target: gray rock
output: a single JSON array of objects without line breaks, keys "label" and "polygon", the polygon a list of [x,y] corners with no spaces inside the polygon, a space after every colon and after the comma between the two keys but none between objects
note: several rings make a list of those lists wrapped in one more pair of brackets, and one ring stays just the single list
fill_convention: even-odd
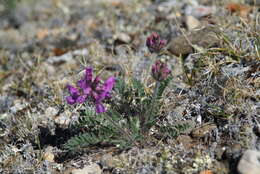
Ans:
[{"label": "gray rock", "polygon": [[212,7],[199,5],[197,6],[187,6],[185,9],[185,14],[188,16],[189,15],[193,16],[197,18],[199,18],[213,14],[216,10],[215,7]]},{"label": "gray rock", "polygon": [[191,53],[194,53],[195,51],[192,45],[196,45],[196,46],[204,48],[208,48],[219,45],[220,41],[217,36],[217,32],[218,33],[221,31],[219,29],[213,26],[209,26],[199,30],[195,31],[190,34],[186,36],[182,35],[175,38],[171,40],[167,47],[168,51],[174,55],[178,56],[181,55],[187,55]]},{"label": "gray rock", "polygon": [[61,115],[57,117],[56,117],[54,121],[55,121],[55,123],[61,126],[66,126],[64,127],[68,126],[71,120],[68,114],[65,113]]},{"label": "gray rock", "polygon": [[238,164],[237,169],[240,174],[259,174],[260,172],[260,152],[255,150],[248,150],[246,151],[245,151]]},{"label": "gray rock", "polygon": [[55,108],[53,107],[48,107],[45,111],[45,116],[49,118],[51,118],[55,117],[58,112],[59,111]]},{"label": "gray rock", "polygon": [[162,2],[158,5],[157,9],[158,11],[163,12],[169,13],[172,8],[176,8],[177,9],[182,7],[183,3],[184,2],[180,2],[173,0],[169,0],[167,1]]},{"label": "gray rock", "polygon": [[61,64],[67,62],[72,62],[74,61],[74,57],[77,56],[84,56],[88,55],[88,50],[86,49],[80,49],[82,50],[77,50],[70,52],[67,53],[60,56],[55,56],[48,58],[47,62],[51,64]]},{"label": "gray rock", "polygon": [[185,22],[188,29],[188,30],[192,30],[199,27],[201,23],[200,22],[199,20],[194,17],[189,15],[190,16],[186,16]]},{"label": "gray rock", "polygon": [[73,169],[71,172],[71,174],[100,174],[102,173],[102,169],[101,171],[100,166],[94,163],[89,165],[81,169]]},{"label": "gray rock", "polygon": [[118,34],[114,35],[114,39],[118,39],[120,41],[124,43],[129,43],[131,41],[131,37],[127,34],[122,32],[120,33],[116,33]]}]

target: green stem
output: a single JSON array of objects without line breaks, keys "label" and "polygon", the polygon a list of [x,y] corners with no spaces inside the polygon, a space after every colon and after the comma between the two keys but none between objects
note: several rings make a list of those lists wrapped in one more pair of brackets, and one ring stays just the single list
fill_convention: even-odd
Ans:
[{"label": "green stem", "polygon": [[153,114],[155,113],[153,113],[155,101],[157,100],[157,97],[160,86],[160,82],[158,81],[157,80],[156,85],[154,89],[151,103],[149,106],[149,107],[146,111],[143,116],[143,119],[141,125],[142,125],[141,130],[142,130],[142,134],[145,135],[148,133],[150,127],[147,126],[147,123],[153,119],[154,119],[154,115]]},{"label": "green stem", "polygon": [[157,99],[158,92],[160,87],[160,82],[158,81],[157,80],[156,84],[153,94],[153,100],[152,100],[154,103],[155,99]]},{"label": "green stem", "polygon": [[114,125],[114,127],[120,131],[122,135],[123,135],[127,136],[128,140],[132,142],[131,143],[135,144],[137,147],[138,145],[130,134],[125,130],[117,123],[115,123],[113,119],[111,117],[111,113],[110,112],[106,112],[106,114],[104,115],[106,115],[108,120]]}]

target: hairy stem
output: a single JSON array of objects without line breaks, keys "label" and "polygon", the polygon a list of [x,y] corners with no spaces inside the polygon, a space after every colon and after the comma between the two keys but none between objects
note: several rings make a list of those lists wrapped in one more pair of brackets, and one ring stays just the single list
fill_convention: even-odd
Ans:
[{"label": "hairy stem", "polygon": [[154,105],[157,99],[158,93],[160,86],[160,82],[158,81],[157,80],[156,85],[153,92],[152,100],[149,106],[145,112],[141,121],[141,131],[143,135],[147,135],[150,128],[147,124],[149,122],[154,119],[154,114],[153,112],[155,108]]},{"label": "hairy stem", "polygon": [[133,138],[129,133],[130,132],[128,132],[122,128],[119,124],[114,122],[115,121],[111,118],[111,114],[112,113],[108,112],[104,115],[108,116],[106,117],[114,126],[114,127],[118,129],[122,135],[123,135],[127,136],[128,140],[132,142],[131,143],[135,144],[137,147],[138,145]]}]

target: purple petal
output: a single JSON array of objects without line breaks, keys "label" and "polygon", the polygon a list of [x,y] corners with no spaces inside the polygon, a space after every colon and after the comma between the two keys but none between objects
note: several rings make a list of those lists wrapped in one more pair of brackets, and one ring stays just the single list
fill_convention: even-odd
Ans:
[{"label": "purple petal", "polygon": [[152,33],[147,39],[146,41],[146,45],[151,53],[155,52],[158,53],[164,48],[167,42],[166,40],[161,39],[159,35],[157,33]]},{"label": "purple petal", "polygon": [[93,69],[91,67],[87,67],[85,70],[85,80],[88,82],[92,82],[93,76]]},{"label": "purple petal", "polygon": [[86,83],[84,79],[82,79],[78,81],[77,84],[81,89],[84,89],[86,85]]},{"label": "purple petal", "polygon": [[115,77],[111,76],[113,77],[109,77],[105,82],[103,86],[103,90],[106,92],[110,92],[112,89],[115,83]]},{"label": "purple petal", "polygon": [[163,39],[163,40],[160,41],[160,45],[163,47],[166,45],[167,41]]},{"label": "purple petal", "polygon": [[103,88],[99,90],[99,94],[95,97],[95,100],[98,102],[100,102],[109,96],[110,96],[109,94],[113,87],[115,83],[115,77],[111,76],[113,77],[109,77],[105,82],[102,87]]},{"label": "purple petal", "polygon": [[72,96],[79,95],[79,93],[78,89],[74,87],[71,85],[67,85],[67,90],[68,88],[69,92]]},{"label": "purple petal", "polygon": [[95,80],[94,78],[94,83],[97,84],[99,84],[101,80],[102,79],[98,76],[96,76]]},{"label": "purple petal", "polygon": [[107,92],[103,91],[98,95],[97,95],[94,97],[96,102],[100,102],[105,99],[107,94],[105,93]]},{"label": "purple petal", "polygon": [[66,99],[67,103],[71,105],[75,104],[76,102],[75,98],[74,100],[72,96],[67,96]]},{"label": "purple petal", "polygon": [[95,103],[101,103],[102,101],[103,100],[104,100],[106,95],[104,94],[106,93],[98,91],[96,92],[92,92],[92,96],[94,100]]},{"label": "purple petal", "polygon": [[87,95],[82,95],[80,96],[76,99],[77,103],[81,104],[85,102],[87,97]]},{"label": "purple petal", "polygon": [[91,91],[91,95],[92,97],[95,101],[99,99],[99,93],[98,95],[97,91]]},{"label": "purple petal", "polygon": [[102,113],[106,111],[106,110],[103,104],[101,103],[96,103],[95,108],[96,106],[96,112],[98,113]]},{"label": "purple petal", "polygon": [[111,96],[109,92],[108,92],[104,94],[105,96],[105,98],[110,98]]},{"label": "purple petal", "polygon": [[83,93],[86,95],[90,94],[90,93],[92,89],[89,87],[87,87],[83,89]]},{"label": "purple petal", "polygon": [[166,63],[162,62],[159,60],[158,59],[152,67],[152,76],[153,76],[155,80],[161,81],[167,79],[169,75],[171,72],[172,71],[168,68]]}]

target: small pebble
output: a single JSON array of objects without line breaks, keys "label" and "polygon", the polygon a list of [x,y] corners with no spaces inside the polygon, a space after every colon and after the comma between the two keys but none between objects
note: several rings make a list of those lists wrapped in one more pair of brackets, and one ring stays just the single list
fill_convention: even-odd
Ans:
[{"label": "small pebble", "polygon": [[213,7],[199,5],[197,6],[187,6],[185,9],[185,14],[188,15],[195,16],[193,17],[200,18],[206,16],[208,16],[214,13],[215,12],[215,8]]},{"label": "small pebble", "polygon": [[81,169],[72,169],[71,174],[100,174],[102,173],[102,169],[101,171],[100,166],[94,163],[89,165]]},{"label": "small pebble", "polygon": [[260,152],[255,150],[248,150],[246,151],[245,151],[238,164],[237,169],[240,174],[259,174],[260,172]]},{"label": "small pebble", "polygon": [[56,124],[63,126],[66,126],[64,127],[68,126],[71,120],[69,116],[65,113],[63,114],[62,114],[56,118],[54,119],[56,120],[54,120]]},{"label": "small pebble", "polygon": [[199,20],[194,17],[189,15],[190,16],[186,16],[186,20],[185,23],[186,21],[186,25],[188,29],[188,30],[192,30],[200,26],[200,24],[201,24]]},{"label": "small pebble", "polygon": [[56,108],[52,107],[48,107],[45,111],[45,116],[49,118],[53,118],[58,112],[58,110]]},{"label": "small pebble", "polygon": [[131,38],[128,34],[124,33],[119,33],[117,34],[113,37],[116,37],[114,38],[124,43],[129,43],[131,40]]},{"label": "small pebble", "polygon": [[49,146],[48,146],[45,151],[43,155],[43,159],[50,162],[54,162],[54,157],[55,157],[53,153],[52,152],[53,147]]}]

